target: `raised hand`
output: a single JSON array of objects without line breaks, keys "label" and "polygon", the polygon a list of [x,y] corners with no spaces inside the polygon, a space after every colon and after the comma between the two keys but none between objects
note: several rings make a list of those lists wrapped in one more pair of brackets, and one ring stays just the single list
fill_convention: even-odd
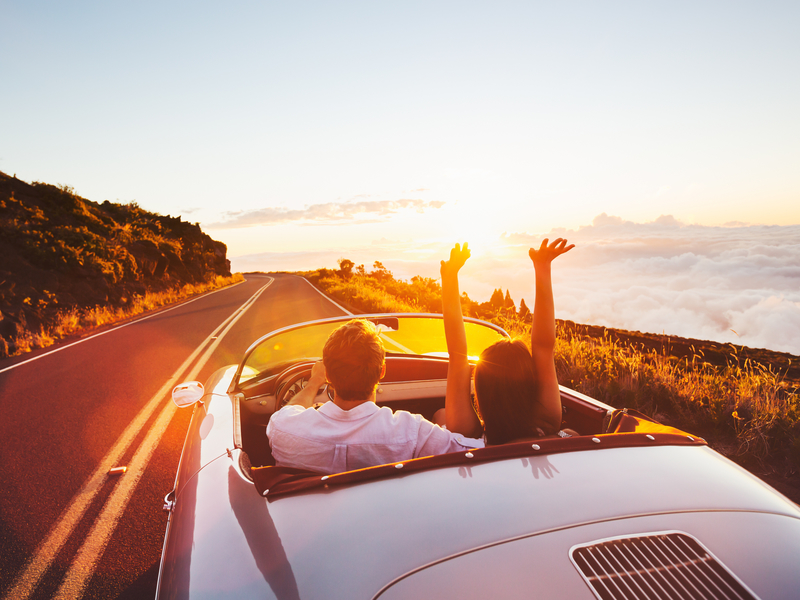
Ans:
[{"label": "raised hand", "polygon": [[545,237],[538,250],[530,247],[529,255],[535,266],[548,264],[556,258],[574,248],[574,244],[567,246],[567,240],[563,238],[558,238],[551,243]]},{"label": "raised hand", "polygon": [[461,247],[457,242],[452,250],[451,248],[449,261],[442,260],[440,271],[443,278],[449,275],[457,275],[459,271],[464,265],[467,260],[470,256],[470,251],[468,248],[468,243],[465,242]]},{"label": "raised hand", "polygon": [[446,426],[450,431],[463,434],[469,437],[478,437],[482,432],[481,424],[472,405],[470,393],[470,372],[466,334],[463,320],[458,278],[458,272],[470,256],[468,244],[464,243],[462,247],[458,243],[451,249],[449,261],[441,261],[442,291],[442,309],[446,342],[449,356],[445,400]]}]

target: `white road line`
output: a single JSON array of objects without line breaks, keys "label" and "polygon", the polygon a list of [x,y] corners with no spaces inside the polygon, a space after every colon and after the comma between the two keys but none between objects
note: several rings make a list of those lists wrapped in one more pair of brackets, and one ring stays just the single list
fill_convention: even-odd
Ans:
[{"label": "white road line", "polygon": [[[164,407],[142,443],[135,453],[128,466],[128,471],[113,490],[100,514],[70,567],[54,599],[71,600],[81,597],[89,580],[93,574],[100,559],[146,467],[177,409],[171,400]],[[192,370],[184,379],[193,381],[198,375],[225,336],[239,319],[269,285],[262,288],[243,306],[209,347]]]},{"label": "white road line", "polygon": [[310,286],[318,293],[328,300],[337,307],[347,314],[352,315],[354,314],[337,303],[325,294],[323,293],[312,284],[308,280],[303,277],[300,278]]},{"label": "white road line", "polygon": [[390,338],[384,333],[380,333],[380,337],[405,353],[413,355],[417,353],[396,341]]},{"label": "white road line", "polygon": [[[177,383],[184,380],[183,373],[189,368],[209,342],[213,340],[209,350],[215,349],[223,336],[253,302],[275,279],[271,280],[261,288],[204,340],[150,400],[131,422],[117,441],[101,461],[96,470],[79,491],[71,500],[23,570],[8,590],[5,597],[10,600],[24,600],[30,596],[88,508],[107,479],[109,469],[116,466],[158,406]],[[171,400],[159,416],[154,428],[159,425],[164,414],[169,406],[174,406]],[[141,474],[135,477],[137,482]]]},{"label": "white road line", "polygon": [[[307,283],[316,291],[321,295],[347,314],[356,316],[353,313],[344,308],[318,289],[306,279],[301,277]],[[406,347],[386,336],[385,334],[381,333],[380,337],[390,343],[401,350],[409,354],[414,354],[416,353]]]},{"label": "white road line", "polygon": [[233,286],[229,286],[205,293],[192,299],[153,313],[141,318],[135,320],[86,337],[20,362],[1,369],[0,374],[31,362],[45,357],[100,336],[105,335],[154,317],[159,316],[217,292],[227,289],[230,289],[236,285],[241,285],[237,283]]}]

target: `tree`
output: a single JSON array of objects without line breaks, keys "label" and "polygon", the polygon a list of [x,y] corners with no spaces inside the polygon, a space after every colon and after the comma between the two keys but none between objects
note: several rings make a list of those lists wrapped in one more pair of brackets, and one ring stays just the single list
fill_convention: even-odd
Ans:
[{"label": "tree", "polygon": [[505,302],[503,293],[501,289],[495,289],[491,297],[489,302],[492,307],[496,310],[502,309],[504,306],[504,302]]},{"label": "tree", "polygon": [[366,274],[365,268],[364,264],[361,264],[356,267],[356,271],[358,275],[363,276]]},{"label": "tree", "polygon": [[513,313],[516,314],[516,308],[515,303],[511,297],[508,288],[505,294],[503,306],[509,314]]},{"label": "tree", "polygon": [[340,258],[337,262],[339,266],[339,272],[342,277],[347,278],[351,276],[354,265],[353,261],[344,258]]},{"label": "tree", "polygon": [[530,315],[530,311],[525,302],[523,297],[520,302],[520,305],[518,313],[520,320],[524,321],[528,319]]},{"label": "tree", "polygon": [[475,313],[475,316],[482,319],[487,319],[492,317],[496,315],[496,309],[491,302],[484,302],[477,305]]},{"label": "tree", "polygon": [[385,281],[389,280],[393,278],[392,273],[379,261],[375,261],[373,265],[373,270],[370,275],[378,281]]}]

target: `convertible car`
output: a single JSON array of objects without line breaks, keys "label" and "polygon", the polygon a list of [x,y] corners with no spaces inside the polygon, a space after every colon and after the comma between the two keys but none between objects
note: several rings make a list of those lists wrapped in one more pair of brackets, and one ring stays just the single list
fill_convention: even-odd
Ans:
[{"label": "convertible car", "polygon": [[[264,335],[249,348],[240,364],[219,370],[205,384],[190,382],[176,387],[172,396],[177,405],[194,407],[173,490],[164,499],[169,515],[156,595],[159,599],[240,598],[276,599],[587,598],[800,598],[800,507],[710,448],[703,439],[660,424],[630,410],[619,410],[562,387],[563,425],[580,433],[578,437],[545,439],[422,458],[328,476],[274,465],[265,429],[271,415],[303,387],[329,333],[351,316],[299,324]],[[387,372],[378,389],[378,404],[431,416],[444,405],[447,363],[442,316],[425,314],[361,315],[377,324],[387,349]],[[469,354],[477,358],[482,349],[508,335],[493,324],[466,319]]]}]

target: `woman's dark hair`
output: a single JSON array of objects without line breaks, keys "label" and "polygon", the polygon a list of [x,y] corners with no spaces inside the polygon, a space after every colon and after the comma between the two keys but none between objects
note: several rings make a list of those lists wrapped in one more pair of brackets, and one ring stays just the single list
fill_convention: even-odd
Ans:
[{"label": "woman's dark hair", "polygon": [[474,379],[478,409],[484,424],[487,445],[502,444],[520,438],[540,437],[542,433],[537,422],[536,376],[531,353],[522,340],[502,340],[483,350],[475,368]]}]

